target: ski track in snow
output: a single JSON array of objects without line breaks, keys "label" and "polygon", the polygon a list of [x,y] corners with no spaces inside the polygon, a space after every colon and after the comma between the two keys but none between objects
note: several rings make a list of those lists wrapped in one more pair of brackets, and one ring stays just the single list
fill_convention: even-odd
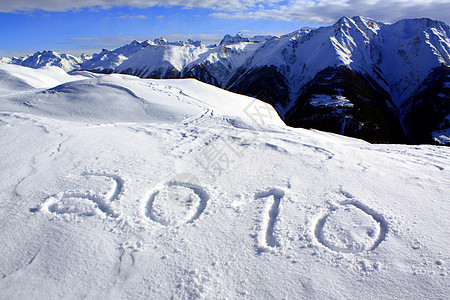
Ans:
[{"label": "ski track in snow", "polygon": [[206,109],[196,116],[191,117],[186,119],[179,123],[180,125],[189,126],[208,125],[204,123],[208,122],[212,118],[213,114],[213,110],[206,108]]},{"label": "ski track in snow", "polygon": [[117,85],[118,84],[106,83],[98,83],[99,86],[104,86],[123,91],[130,95],[132,97],[141,101],[141,102],[145,102],[145,100],[136,95],[133,91],[123,86]]},{"label": "ski track in snow", "polygon": [[[376,151],[380,153],[384,154],[394,160],[402,162],[402,161],[406,160],[413,163],[423,165],[428,165],[436,168],[441,171],[445,170],[445,167],[440,165],[433,162],[436,159],[433,157],[428,157],[428,160],[426,161],[416,153],[404,150],[377,148]],[[448,158],[445,153],[438,150],[433,150],[433,156],[443,158]],[[418,148],[414,149],[420,151],[425,149],[417,147]],[[403,159],[399,159],[398,155],[401,155]],[[369,149],[365,147],[361,149]],[[427,154],[428,156],[431,154]]]},{"label": "ski track in snow", "polygon": [[34,262],[41,250],[40,248],[31,258],[27,263],[17,268],[9,273],[3,275],[2,278],[6,278],[19,271],[23,269],[24,269],[29,266]]},{"label": "ski track in snow", "polygon": [[309,148],[313,150],[318,153],[325,155],[329,161],[330,160],[333,159],[333,158],[335,155],[336,154],[328,150],[318,146],[301,143],[300,144],[301,146]]}]

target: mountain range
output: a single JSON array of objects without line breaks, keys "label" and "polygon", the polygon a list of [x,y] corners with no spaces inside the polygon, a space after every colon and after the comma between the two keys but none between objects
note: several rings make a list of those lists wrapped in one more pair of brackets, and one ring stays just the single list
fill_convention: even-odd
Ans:
[{"label": "mountain range", "polygon": [[68,72],[87,71],[99,73],[118,73],[156,79],[192,78],[237,93],[255,97],[272,105],[288,126],[313,128],[364,139],[376,143],[427,143],[450,144],[450,27],[442,22],[424,18],[402,20],[392,24],[387,24],[363,17],[343,17],[332,25],[315,29],[304,28],[283,36],[257,36],[249,39],[239,34],[235,36],[226,35],[219,45],[206,46],[199,41],[169,42],[163,38],[141,42],[135,41],[114,50],[103,50],[99,53],[79,57],[47,51],[19,58],[1,58],[1,62],[37,68],[44,66],[58,66]]}]

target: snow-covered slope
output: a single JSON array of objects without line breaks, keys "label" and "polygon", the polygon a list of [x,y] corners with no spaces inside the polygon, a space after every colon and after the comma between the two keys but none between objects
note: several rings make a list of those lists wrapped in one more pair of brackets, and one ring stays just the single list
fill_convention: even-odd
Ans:
[{"label": "snow-covered slope", "polygon": [[[201,83],[193,79],[173,80],[166,80],[162,82],[158,80],[143,80],[130,76],[113,74],[109,76],[98,76],[89,80],[82,76],[74,76],[70,81],[62,76],[62,80],[67,82],[45,90],[32,90],[26,93],[11,93],[3,97],[0,107],[1,110],[28,113],[66,120],[82,120],[88,122],[169,122],[174,124],[179,123],[210,123],[216,120],[238,124],[247,124],[241,126],[254,126],[258,125],[246,111],[246,107],[257,101],[265,110],[270,110],[272,124],[278,126],[285,125],[269,105],[249,97],[242,96],[225,91],[216,87]],[[202,101],[209,96],[214,94],[214,98],[207,101]],[[27,79],[25,83],[30,83],[31,79]]]},{"label": "snow-covered slope", "polygon": [[[449,204],[450,151],[448,147],[423,146],[372,145],[363,141],[322,132],[285,127],[272,108],[257,100],[231,93],[194,80],[145,80],[125,75],[100,75],[90,79],[85,71],[86,79],[64,83],[70,76],[62,74],[56,86],[27,91],[11,85],[8,95],[0,96],[0,226],[2,234],[0,241],[0,299],[43,298],[49,299],[70,298],[134,299],[141,298],[209,299],[213,298],[374,299],[398,298],[445,299],[450,291]],[[32,81],[24,77],[22,68],[7,70],[12,78],[20,78],[31,87]],[[54,69],[48,69],[48,78],[52,78]]]},{"label": "snow-covered slope", "polygon": [[29,90],[50,88],[67,82],[84,79],[84,76],[69,76],[63,69],[56,67],[45,67],[38,69],[33,69],[26,67],[10,64],[0,63],[0,94],[15,94]]}]

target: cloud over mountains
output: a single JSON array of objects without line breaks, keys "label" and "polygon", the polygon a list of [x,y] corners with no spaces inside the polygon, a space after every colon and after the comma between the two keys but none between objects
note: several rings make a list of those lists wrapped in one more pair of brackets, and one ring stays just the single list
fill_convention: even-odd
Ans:
[{"label": "cloud over mountains", "polygon": [[267,0],[263,1],[253,0],[131,0],[80,0],[75,2],[68,0],[21,0],[9,1],[1,0],[0,5],[0,12],[28,12],[38,10],[52,12],[76,10],[88,8],[105,9],[124,6],[143,8],[159,6],[167,7],[178,6],[188,9],[195,8],[203,8],[212,10],[211,16],[218,18],[263,19],[270,19],[290,21],[298,21],[319,24],[325,24],[330,23],[343,16],[363,15],[387,22],[391,22],[404,18],[428,17],[441,20],[449,23],[450,2],[446,0],[395,0],[391,1],[377,0]]}]

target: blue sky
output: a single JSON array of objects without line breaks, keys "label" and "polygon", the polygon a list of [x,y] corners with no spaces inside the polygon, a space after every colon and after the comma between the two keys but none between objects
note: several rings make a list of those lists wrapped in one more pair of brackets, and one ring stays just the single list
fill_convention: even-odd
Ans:
[{"label": "blue sky", "polygon": [[218,18],[210,16],[212,10],[199,8],[186,10],[179,7],[156,7],[143,9],[126,7],[117,7],[105,10],[84,9],[80,11],[56,12],[37,11],[32,13],[0,13],[0,28],[9,28],[0,35],[1,51],[9,52],[26,53],[42,50],[72,51],[76,53],[94,51],[104,48],[112,48],[120,46],[134,39],[143,40],[163,36],[170,40],[176,40],[190,38],[199,39],[207,43],[217,43],[226,33],[235,34],[240,31],[245,35],[270,34],[284,34],[308,25],[306,22],[274,20],[251,19],[247,20]]},{"label": "blue sky", "polygon": [[83,52],[91,54],[104,48],[112,49],[129,42],[134,39],[143,40],[163,36],[170,40],[201,39],[205,44],[218,42],[225,33],[235,34],[240,31],[247,36],[263,34],[285,34],[306,26],[315,27],[331,24],[344,15],[348,16],[361,15],[386,22],[393,22],[403,18],[428,17],[449,23],[450,0],[398,0],[394,1],[364,0],[229,0],[127,0],[79,0],[75,3],[71,0],[0,0],[0,25],[3,29],[0,38],[0,56],[22,55],[36,51],[51,50],[79,55]]}]

